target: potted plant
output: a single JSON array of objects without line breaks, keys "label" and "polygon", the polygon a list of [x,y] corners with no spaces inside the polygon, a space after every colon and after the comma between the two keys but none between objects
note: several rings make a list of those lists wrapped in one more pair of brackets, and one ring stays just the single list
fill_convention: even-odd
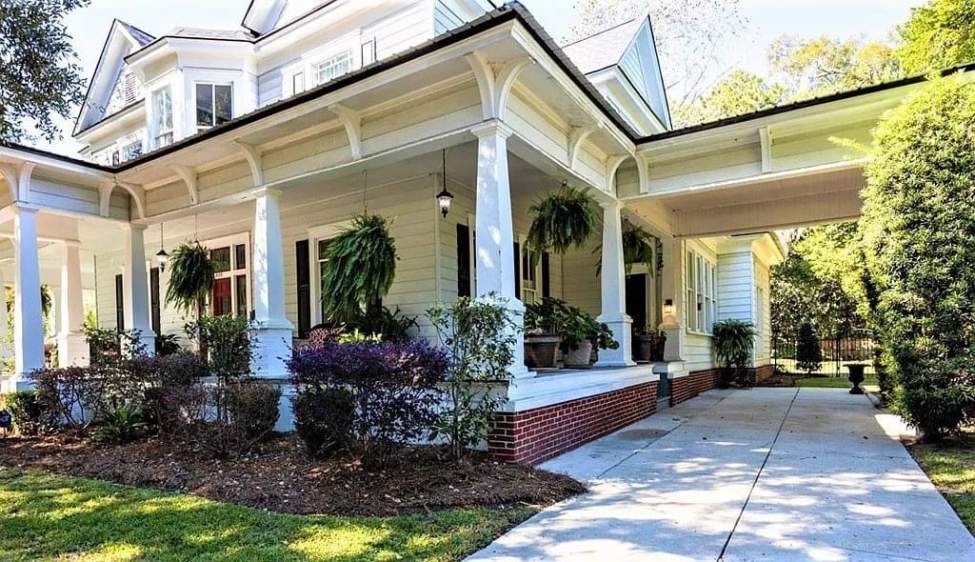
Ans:
[{"label": "potted plant", "polygon": [[558,299],[546,297],[539,302],[526,305],[526,310],[524,319],[525,331],[524,341],[525,347],[525,362],[528,367],[534,369],[558,369],[558,353],[562,339],[561,334],[567,310],[565,303]]},{"label": "potted plant", "polygon": [[748,366],[751,356],[756,332],[751,322],[734,319],[729,319],[714,323],[712,342],[715,353],[723,367],[720,383],[721,388],[728,388],[733,381],[743,382],[743,371]]},{"label": "potted plant", "polygon": [[653,330],[648,327],[638,328],[634,330],[633,357],[634,361],[641,363],[645,363],[659,361],[663,361],[664,350],[666,341],[666,334],[661,331]]},{"label": "potted plant", "polygon": [[596,349],[616,349],[620,346],[612,337],[612,332],[605,323],[601,323],[593,316],[576,307],[569,307],[562,333],[562,346],[565,366],[571,368],[589,368],[594,361]]},{"label": "potted plant", "polygon": [[570,187],[564,181],[559,191],[550,194],[529,207],[529,214],[533,217],[527,237],[527,244],[539,255],[547,249],[558,254],[563,254],[573,247],[582,248],[597,229],[599,222],[598,206],[594,199],[584,190]]},{"label": "potted plant", "polygon": [[389,233],[389,223],[383,216],[372,214],[361,214],[353,219],[352,225],[333,239],[326,249],[326,264],[322,281],[322,312],[330,321],[338,323],[351,323],[360,318],[364,312],[375,319],[382,314],[381,298],[387,294],[394,281],[397,257],[395,241]]},{"label": "potted plant", "polygon": [[[206,301],[214,284],[215,268],[210,258],[209,251],[198,242],[180,244],[174,251],[170,261],[170,275],[166,295],[166,303],[174,305],[177,309],[186,312],[195,310],[197,326],[206,313]],[[206,358],[206,351],[201,334],[197,331],[196,336],[198,341],[201,357]]]}]

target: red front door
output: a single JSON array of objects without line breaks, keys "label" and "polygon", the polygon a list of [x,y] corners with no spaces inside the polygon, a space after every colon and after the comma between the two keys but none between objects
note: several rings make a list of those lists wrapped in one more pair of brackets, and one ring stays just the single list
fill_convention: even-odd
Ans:
[{"label": "red front door", "polygon": [[231,278],[221,278],[214,281],[212,296],[212,312],[214,316],[220,316],[233,314],[231,284]]}]

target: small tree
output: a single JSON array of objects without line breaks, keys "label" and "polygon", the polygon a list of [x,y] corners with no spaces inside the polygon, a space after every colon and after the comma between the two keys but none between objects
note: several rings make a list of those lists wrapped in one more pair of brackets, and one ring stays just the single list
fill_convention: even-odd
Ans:
[{"label": "small tree", "polygon": [[430,309],[428,315],[448,353],[447,388],[448,401],[434,427],[432,438],[444,438],[448,441],[454,460],[461,460],[468,449],[476,446],[486,438],[491,418],[506,399],[491,392],[490,383],[508,380],[507,370],[514,360],[515,333],[518,328],[511,311],[493,295],[477,299],[461,298],[450,304],[442,304]]},{"label": "small tree", "polygon": [[749,366],[756,332],[751,322],[734,319],[729,319],[714,323],[712,341],[715,353],[723,367],[721,386],[726,388],[734,380],[742,383],[744,369]]},{"label": "small tree", "polygon": [[817,335],[811,324],[807,322],[800,325],[797,337],[796,360],[798,369],[805,371],[808,375],[820,368],[823,358],[819,340]]}]

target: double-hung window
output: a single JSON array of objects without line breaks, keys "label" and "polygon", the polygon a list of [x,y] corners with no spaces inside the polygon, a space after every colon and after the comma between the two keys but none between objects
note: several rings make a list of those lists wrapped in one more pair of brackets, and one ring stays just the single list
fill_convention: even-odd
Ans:
[{"label": "double-hung window", "polygon": [[694,250],[689,250],[686,255],[685,270],[685,319],[688,331],[707,334],[711,334],[716,318],[717,271],[714,262]]},{"label": "double-hung window", "polygon": [[196,117],[197,131],[201,132],[229,121],[233,118],[232,85],[224,85],[197,83],[196,88]]},{"label": "double-hung window", "polygon": [[522,246],[521,257],[522,263],[520,268],[522,277],[521,284],[522,292],[521,299],[526,304],[533,304],[539,302],[541,298],[541,288],[538,279],[538,267],[540,260],[536,253],[523,243]]},{"label": "double-hung window", "polygon": [[330,81],[349,72],[352,67],[352,55],[351,51],[345,51],[332,56],[320,62],[315,66],[316,80],[317,84],[322,84]]},{"label": "double-hung window", "polygon": [[154,136],[153,139],[153,144],[155,148],[160,148],[173,143],[173,113],[171,92],[169,88],[164,88],[153,92],[152,103],[154,120],[153,125]]},{"label": "double-hung window", "polygon": [[248,261],[249,247],[246,237],[241,236],[208,243],[211,261],[214,265],[215,277],[211,293],[211,311],[214,316],[232,315],[245,316],[249,314],[249,276]]}]

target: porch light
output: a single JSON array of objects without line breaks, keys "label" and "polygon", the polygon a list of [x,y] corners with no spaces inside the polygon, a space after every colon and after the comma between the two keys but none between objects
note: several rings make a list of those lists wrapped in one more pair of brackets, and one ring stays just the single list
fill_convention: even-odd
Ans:
[{"label": "porch light", "polygon": [[169,259],[169,254],[165,251],[164,246],[164,242],[163,225],[164,224],[160,223],[160,251],[156,253],[156,260],[160,270],[160,272],[164,272]]},{"label": "porch light", "polygon": [[675,317],[675,310],[674,301],[671,299],[666,299],[664,303],[663,309],[663,313],[664,317]]},{"label": "porch light", "polygon": [[442,152],[443,167],[442,172],[442,191],[436,195],[436,198],[443,218],[446,218],[449,212],[452,203],[453,195],[447,190],[446,165],[446,148]]}]

